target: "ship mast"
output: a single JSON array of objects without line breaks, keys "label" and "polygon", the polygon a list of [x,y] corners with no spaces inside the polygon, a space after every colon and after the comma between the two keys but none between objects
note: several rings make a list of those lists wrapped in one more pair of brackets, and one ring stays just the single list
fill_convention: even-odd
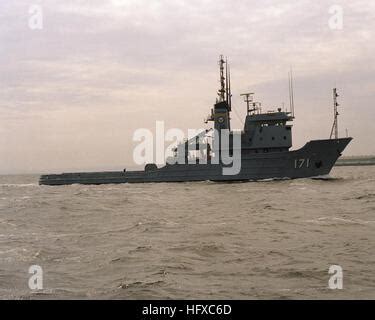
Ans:
[{"label": "ship mast", "polygon": [[246,102],[247,108],[247,115],[253,115],[257,112],[258,114],[262,112],[261,109],[261,103],[259,102],[254,102],[254,93],[244,93],[239,95],[244,97],[244,102]]},{"label": "ship mast", "polygon": [[226,63],[224,60],[223,55],[220,55],[220,59],[218,63],[219,63],[220,69],[220,89],[218,90],[219,102],[221,102],[225,101],[226,87],[224,73],[224,64]]},{"label": "ship mast", "polygon": [[289,85],[289,97],[290,111],[291,115],[294,119],[295,116],[294,111],[294,89],[293,80],[293,76],[292,67],[288,75]]},{"label": "ship mast", "polygon": [[231,110],[231,100],[232,96],[231,91],[231,84],[230,71],[230,67],[226,58],[226,90],[226,100],[228,104],[229,110],[230,112]]},{"label": "ship mast", "polygon": [[[228,128],[230,128],[229,118],[229,114],[232,110],[231,105],[232,105],[231,100],[232,96],[231,89],[231,81],[230,70],[228,61],[224,59],[223,55],[220,55],[218,63],[220,72],[220,88],[217,92],[218,96],[215,106],[221,105],[225,106],[224,113],[228,111]],[[209,121],[215,121],[214,113],[215,109],[211,109],[211,113],[204,121],[206,124]],[[226,65],[224,68],[224,64]]]},{"label": "ship mast", "polygon": [[336,101],[339,96],[337,92],[337,88],[334,88],[333,91],[334,112],[334,120],[333,125],[331,131],[330,138],[331,140],[333,135],[334,135],[334,139],[338,139],[338,118],[339,112],[338,114],[337,108],[339,105],[340,104]]},{"label": "ship mast", "polygon": [[[230,70],[229,65],[227,59],[225,61],[223,55],[220,55],[220,59],[218,63],[220,68],[220,89],[218,90],[218,94],[219,98],[217,102],[221,102],[226,101],[229,107],[229,112],[231,109],[231,98],[232,96],[231,91],[231,87]],[[224,64],[226,65],[224,69]],[[225,76],[224,74],[225,71]]]},{"label": "ship mast", "polygon": [[247,115],[250,115],[250,112],[254,110],[251,110],[250,107],[250,103],[254,102],[253,101],[253,97],[254,93],[244,93],[239,95],[244,97],[244,102],[246,102],[247,106]]}]

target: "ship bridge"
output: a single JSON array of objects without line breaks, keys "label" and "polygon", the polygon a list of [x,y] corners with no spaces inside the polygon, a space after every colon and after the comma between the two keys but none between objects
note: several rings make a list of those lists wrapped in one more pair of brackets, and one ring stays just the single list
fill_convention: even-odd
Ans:
[{"label": "ship bridge", "polygon": [[291,131],[292,125],[288,125],[288,121],[292,121],[294,117],[293,113],[284,111],[280,108],[275,111],[262,112],[262,103],[254,101],[254,93],[245,93],[240,95],[243,96],[247,107],[247,115],[245,120],[241,143],[242,149],[244,154],[253,153],[278,152],[288,151],[292,144],[292,135]]},{"label": "ship bridge", "polygon": [[249,150],[250,153],[269,152],[275,152],[288,151],[292,144],[292,125],[287,124],[288,121],[292,121],[293,117],[288,113],[279,111],[277,112],[273,112],[248,115],[245,120],[244,129],[242,137],[242,148]]}]

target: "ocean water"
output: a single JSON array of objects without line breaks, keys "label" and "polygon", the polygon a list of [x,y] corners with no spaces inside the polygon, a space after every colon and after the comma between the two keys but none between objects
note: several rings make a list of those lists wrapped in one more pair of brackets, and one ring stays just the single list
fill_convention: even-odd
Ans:
[{"label": "ocean water", "polygon": [[[305,179],[224,184],[220,183],[138,184],[87,186],[78,185],[57,187],[38,186],[38,176],[0,176],[0,298],[5,299],[165,299],[360,299],[375,299],[375,167],[336,167],[326,180]],[[343,289],[331,290],[327,284],[331,276],[328,272],[330,265],[340,265],[343,270]],[[29,289],[30,265],[39,265],[43,271],[43,290]]]}]

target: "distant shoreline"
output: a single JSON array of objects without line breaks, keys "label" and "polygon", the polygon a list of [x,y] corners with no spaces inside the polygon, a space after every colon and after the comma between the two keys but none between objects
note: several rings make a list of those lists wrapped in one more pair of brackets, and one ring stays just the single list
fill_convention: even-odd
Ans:
[{"label": "distant shoreline", "polygon": [[345,157],[338,159],[335,165],[336,166],[370,166],[375,165],[375,156],[364,156],[360,157]]}]

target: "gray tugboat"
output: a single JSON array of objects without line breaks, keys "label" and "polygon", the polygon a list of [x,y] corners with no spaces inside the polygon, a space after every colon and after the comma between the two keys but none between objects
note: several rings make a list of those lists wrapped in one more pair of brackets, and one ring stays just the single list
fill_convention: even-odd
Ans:
[{"label": "gray tugboat", "polygon": [[[334,121],[329,139],[308,141],[301,149],[289,151],[292,146],[292,127],[290,123],[294,118],[293,84],[292,75],[289,79],[290,111],[282,111],[279,107],[276,111],[262,112],[261,104],[254,101],[254,93],[243,94],[247,107],[247,113],[242,132],[231,131],[230,120],[230,112],[232,111],[230,77],[228,64],[221,55],[219,63],[221,88],[218,92],[218,98],[206,122],[210,121],[214,124],[212,130],[204,130],[196,136],[181,143],[174,150],[174,156],[167,160],[166,164],[159,168],[154,164],[146,164],[144,171],[125,171],[69,173],[41,175],[39,183],[43,185],[94,184],[139,183],[205,181],[229,182],[236,181],[254,181],[268,179],[290,179],[323,176],[328,174],[352,138],[338,138],[337,109],[337,90],[333,89],[334,107]],[[230,170],[234,165],[227,162],[227,158],[234,158],[237,153],[240,166],[235,170]],[[221,143],[223,139],[225,131],[228,137],[228,144]],[[193,153],[198,154],[203,158],[191,157]]]}]

